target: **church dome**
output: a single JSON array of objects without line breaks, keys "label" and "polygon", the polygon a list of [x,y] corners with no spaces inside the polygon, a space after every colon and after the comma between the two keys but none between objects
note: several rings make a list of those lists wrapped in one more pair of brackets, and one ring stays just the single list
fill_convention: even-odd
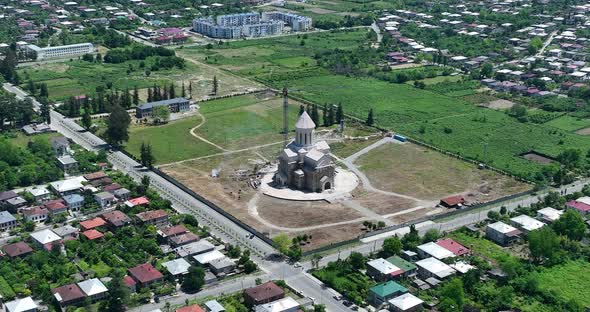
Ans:
[{"label": "church dome", "polygon": [[306,111],[305,110],[299,118],[295,126],[296,129],[315,129],[316,125]]}]

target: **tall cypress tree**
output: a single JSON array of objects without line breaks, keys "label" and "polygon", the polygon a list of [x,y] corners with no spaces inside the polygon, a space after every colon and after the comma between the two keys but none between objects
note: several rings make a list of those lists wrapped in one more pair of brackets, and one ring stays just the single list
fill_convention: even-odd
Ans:
[{"label": "tall cypress tree", "polygon": [[134,87],[133,98],[133,105],[135,105],[135,106],[139,105],[139,95],[137,86]]},{"label": "tall cypress tree", "polygon": [[186,98],[186,93],[184,81],[182,83],[181,96],[184,98]]},{"label": "tall cypress tree", "polygon": [[373,109],[371,108],[370,108],[366,122],[366,123],[368,126],[372,126],[374,123]]},{"label": "tall cypress tree", "polygon": [[344,116],[343,114],[343,110],[342,105],[340,102],[337,109],[335,119],[336,117],[336,121],[339,125],[342,121]]},{"label": "tall cypress tree", "polygon": [[298,116],[300,116],[305,112],[305,108],[303,104],[301,104],[299,110]]},{"label": "tall cypress tree", "polygon": [[311,116],[310,116],[314,123],[315,123],[316,127],[319,125],[319,114],[318,109],[316,104],[313,104],[312,107]]},{"label": "tall cypress tree", "polygon": [[176,98],[175,92],[175,88],[174,83],[172,83],[169,88],[168,95],[169,98],[171,99]]},{"label": "tall cypress tree", "polygon": [[326,105],[324,104],[322,111],[323,126],[326,127],[327,127],[331,124],[329,124],[328,114],[328,110]]}]

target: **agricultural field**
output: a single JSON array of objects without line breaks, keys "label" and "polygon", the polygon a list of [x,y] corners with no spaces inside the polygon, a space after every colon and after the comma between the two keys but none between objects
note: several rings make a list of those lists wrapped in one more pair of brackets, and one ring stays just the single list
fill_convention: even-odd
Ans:
[{"label": "agricultural field", "polygon": [[547,290],[553,292],[559,296],[566,300],[572,300],[583,306],[590,306],[590,298],[587,294],[587,291],[590,287],[590,281],[587,277],[590,273],[590,263],[581,261],[571,261],[564,264],[544,269],[538,274],[539,280],[539,288],[542,290]]},{"label": "agricultural field", "polygon": [[567,115],[562,116],[545,123],[545,125],[554,127],[565,131],[574,132],[574,131],[590,127],[590,119],[574,117]]},{"label": "agricultural field", "polygon": [[155,61],[155,57],[150,57],[144,61],[144,68],[140,67],[141,61],[133,60],[118,64],[103,63],[99,64],[76,60],[57,63],[34,65],[20,69],[19,74],[23,79],[22,88],[26,89],[29,78],[37,84],[42,83],[47,83],[49,94],[49,99],[53,101],[62,101],[70,97],[79,95],[92,94],[96,92],[97,87],[108,89],[107,82],[112,83],[112,88],[121,91],[127,89],[140,88],[140,100],[147,99],[147,88],[156,85],[169,85],[174,83],[179,90],[184,82],[187,93],[190,81],[193,85],[193,99],[200,99],[205,98],[212,92],[212,80],[215,75],[219,82],[219,88],[218,95],[222,95],[240,92],[259,87],[258,84],[237,77],[208,66],[202,66],[198,62],[190,61],[185,62],[185,69],[161,69],[157,71],[150,71],[147,75],[146,70]]},{"label": "agricultural field", "polygon": [[385,144],[360,157],[356,162],[360,169],[367,174],[374,186],[380,189],[429,200],[436,200],[452,194],[464,194],[467,202],[486,202],[504,196],[528,190],[530,186],[489,170],[480,170],[474,165],[417,145],[407,143],[405,144]]}]

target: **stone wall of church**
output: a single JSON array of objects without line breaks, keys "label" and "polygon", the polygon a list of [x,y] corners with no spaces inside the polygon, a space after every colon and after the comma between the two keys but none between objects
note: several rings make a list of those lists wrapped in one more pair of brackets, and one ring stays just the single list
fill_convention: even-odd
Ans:
[{"label": "stone wall of church", "polygon": [[316,192],[323,192],[323,186],[320,181],[324,176],[328,177],[328,180],[333,188],[334,183],[335,169],[334,164],[330,166],[324,167],[317,169],[307,168],[303,169],[305,173],[305,189],[309,191]]}]

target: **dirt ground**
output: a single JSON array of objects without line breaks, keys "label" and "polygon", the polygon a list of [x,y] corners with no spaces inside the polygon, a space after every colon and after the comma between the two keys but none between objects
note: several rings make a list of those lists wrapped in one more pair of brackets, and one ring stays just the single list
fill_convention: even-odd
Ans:
[{"label": "dirt ground", "polygon": [[[372,182],[373,186],[382,190],[399,193],[426,200],[437,200],[453,194],[471,194],[470,199],[474,201],[485,201],[520,192],[530,188],[530,186],[489,170],[480,170],[473,165],[414,144],[387,144],[373,150],[359,158],[356,163]],[[381,161],[388,158],[387,162]]]},{"label": "dirt ground", "polygon": [[509,109],[514,105],[514,102],[502,99],[498,99],[490,102],[484,103],[483,102],[480,106],[492,109],[500,110]]},{"label": "dirt ground", "polygon": [[415,207],[418,205],[415,201],[403,198],[385,195],[385,194],[370,192],[365,191],[362,187],[358,187],[352,194],[355,200],[357,200],[362,206],[366,207],[380,215],[384,215],[398,212],[406,209]]},{"label": "dirt ground", "polygon": [[575,133],[581,135],[590,135],[590,127],[586,128],[584,128],[576,131]]},{"label": "dirt ground", "polygon": [[551,159],[535,153],[533,152],[531,152],[521,156],[523,157],[523,158],[528,160],[534,162],[541,164],[549,164],[554,161]]},{"label": "dirt ground", "polygon": [[[353,239],[364,233],[363,228],[362,222],[358,222],[360,223],[349,224],[345,226],[339,226],[324,228],[319,230],[315,230],[307,231],[304,233],[312,236],[310,243],[302,247],[303,251],[312,250],[324,246],[347,240]],[[303,233],[299,233],[293,232],[288,234],[290,237],[294,237]]]}]

